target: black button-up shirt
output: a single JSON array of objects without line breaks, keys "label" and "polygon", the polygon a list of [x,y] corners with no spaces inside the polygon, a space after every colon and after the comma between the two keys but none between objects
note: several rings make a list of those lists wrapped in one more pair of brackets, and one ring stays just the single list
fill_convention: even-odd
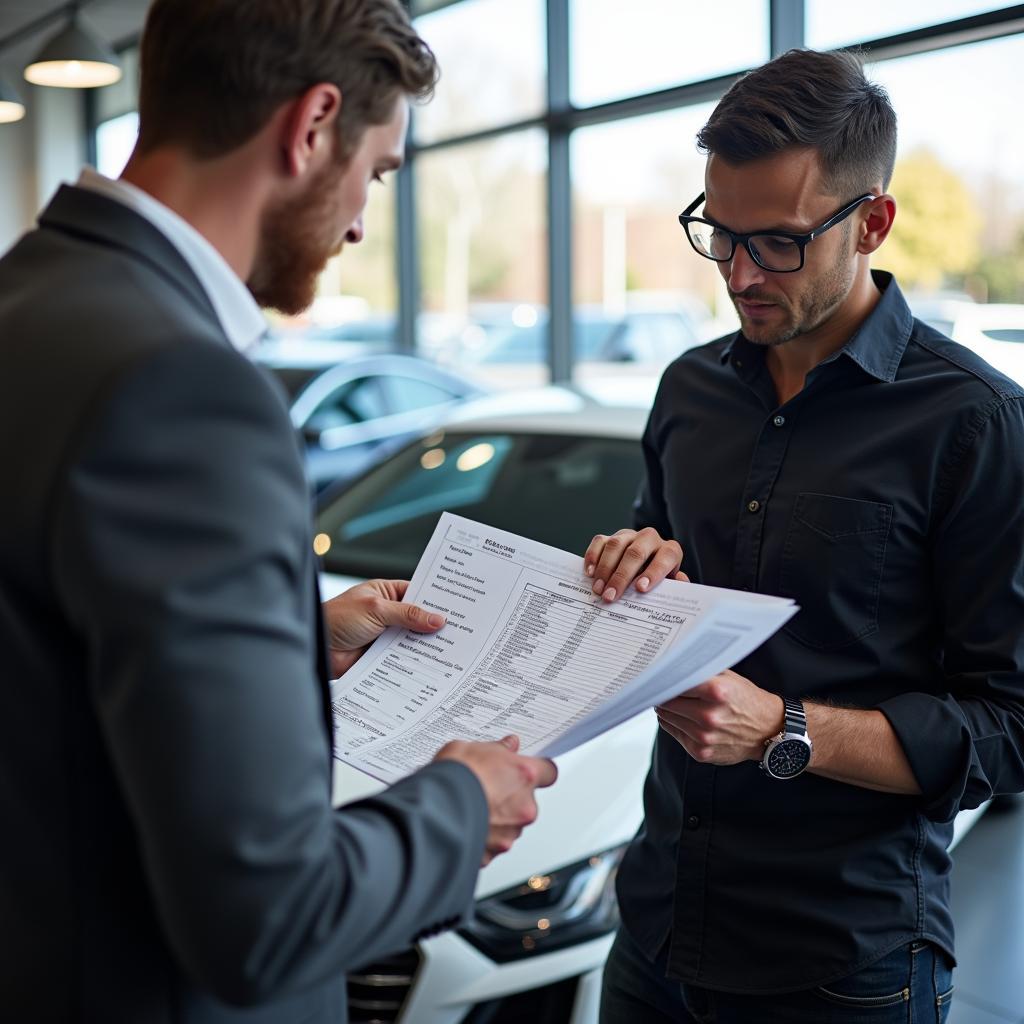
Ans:
[{"label": "black button-up shirt", "polygon": [[619,893],[624,925],[651,957],[666,956],[670,977],[725,991],[771,993],[810,987],[851,973],[906,941],[929,938],[952,954],[948,846],[954,814],[997,793],[1024,790],[1024,391],[971,353],[914,319],[890,275],[874,275],[884,294],[854,338],[809,373],[804,389],[781,407],[761,349],[739,334],[684,353],[665,371],[644,437],[647,477],[636,507],[636,522],[681,542],[685,568],[694,582],[793,597],[802,608],[787,626],[735,669],[764,689],[783,695],[883,711],[897,733],[924,795],[889,795],[805,773],[789,781],[773,780],[752,761],[724,768],[697,763],[667,734],[659,733],[645,790],[645,820],[620,869]]}]

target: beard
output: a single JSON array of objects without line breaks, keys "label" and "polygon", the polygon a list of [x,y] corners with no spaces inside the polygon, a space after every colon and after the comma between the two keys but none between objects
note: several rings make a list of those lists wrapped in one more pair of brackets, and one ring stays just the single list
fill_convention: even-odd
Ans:
[{"label": "beard", "polygon": [[247,285],[256,302],[262,307],[275,309],[287,315],[297,315],[309,307],[315,298],[318,279],[329,259],[341,252],[342,244],[333,231],[338,219],[335,195],[339,168],[328,164],[312,179],[304,193],[269,206],[264,212],[261,223],[259,247]]},{"label": "beard", "polygon": [[[772,294],[755,287],[740,293],[729,291],[729,295],[737,311],[744,336],[754,344],[770,347],[784,344],[810,332],[822,325],[844,301],[850,292],[856,272],[854,257],[848,246],[849,228],[843,224],[844,236],[837,261],[801,294],[793,298]],[[782,322],[774,325],[760,324],[752,321],[742,313],[736,303],[737,298],[750,301],[772,302],[783,313]]]}]

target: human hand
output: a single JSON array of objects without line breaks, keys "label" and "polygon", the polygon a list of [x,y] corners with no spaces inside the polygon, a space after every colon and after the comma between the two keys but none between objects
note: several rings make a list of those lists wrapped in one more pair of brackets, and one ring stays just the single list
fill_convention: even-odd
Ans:
[{"label": "human hand", "polygon": [[389,626],[399,626],[423,633],[432,633],[442,628],[446,620],[442,615],[402,601],[408,586],[407,580],[369,580],[353,587],[322,605],[328,640],[331,678],[337,678],[350,668],[383,630]]},{"label": "human hand", "polygon": [[435,757],[435,761],[454,760],[466,765],[478,778],[484,790],[489,810],[489,827],[482,866],[486,866],[495,857],[509,850],[524,828],[537,819],[535,788],[551,786],[557,778],[557,768],[550,759],[523,756],[518,754],[519,738],[510,735],[497,742],[477,742],[453,741],[445,745]]},{"label": "human hand", "polygon": [[729,669],[694,688],[655,708],[661,728],[678,741],[695,761],[717,765],[732,765],[745,760],[760,760],[764,752],[765,740],[781,731],[785,720],[785,708],[781,697],[757,687],[753,682]]},{"label": "human hand", "polygon": [[667,577],[688,582],[686,574],[679,571],[683,556],[681,546],[673,540],[663,540],[656,530],[649,527],[639,531],[623,529],[610,536],[598,535],[594,537],[584,556],[585,572],[594,579],[593,592],[609,602],[620,596],[635,578],[635,588],[643,594]]}]

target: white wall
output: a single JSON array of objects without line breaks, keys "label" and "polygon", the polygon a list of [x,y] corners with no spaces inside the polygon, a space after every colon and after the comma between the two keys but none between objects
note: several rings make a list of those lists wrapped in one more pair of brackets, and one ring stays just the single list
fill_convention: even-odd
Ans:
[{"label": "white wall", "polygon": [[84,104],[80,91],[31,86],[23,81],[19,86],[27,111],[25,119],[13,124],[0,124],[0,252],[6,251],[35,221],[36,217],[62,182],[74,182],[86,158]]}]

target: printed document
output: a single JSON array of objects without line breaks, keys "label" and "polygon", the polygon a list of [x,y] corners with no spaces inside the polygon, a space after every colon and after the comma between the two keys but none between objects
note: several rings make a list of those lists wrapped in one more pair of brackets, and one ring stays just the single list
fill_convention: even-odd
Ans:
[{"label": "printed document", "polygon": [[521,752],[555,757],[732,666],[765,641],[798,610],[792,600],[666,580],[644,595],[631,588],[611,605],[594,594],[581,557],[444,512],[415,572],[405,599],[447,616],[446,626],[431,636],[393,627],[384,632],[356,664],[332,686],[336,757],[381,781],[392,782],[426,764],[451,739],[496,740],[513,732],[521,738]]}]

